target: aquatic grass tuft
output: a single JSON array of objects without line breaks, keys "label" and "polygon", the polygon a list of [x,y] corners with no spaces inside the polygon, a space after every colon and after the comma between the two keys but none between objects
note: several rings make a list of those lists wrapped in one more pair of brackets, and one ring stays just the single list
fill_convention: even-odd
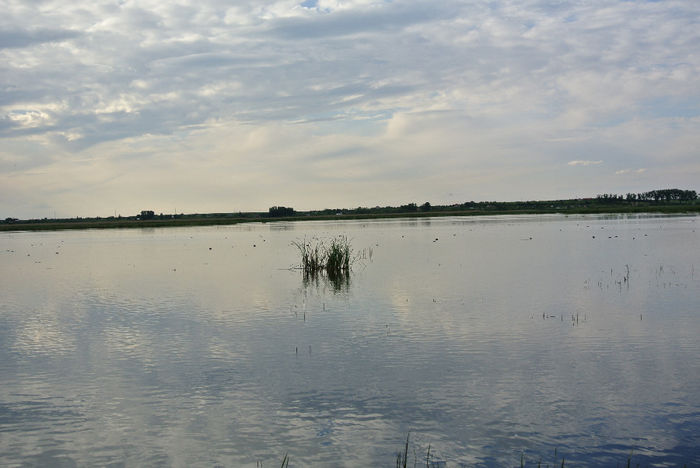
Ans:
[{"label": "aquatic grass tuft", "polygon": [[346,236],[338,236],[332,240],[326,251],[326,257],[325,268],[326,274],[330,277],[336,277],[347,274],[350,270],[351,256],[352,250],[349,241]]},{"label": "aquatic grass tuft", "polygon": [[325,242],[321,239],[315,238],[291,242],[298,249],[301,256],[301,262],[299,267],[303,272],[305,280],[313,280],[324,274],[338,289],[349,280],[349,275],[353,261],[353,251],[350,240],[345,236],[341,235],[331,239],[329,242]]},{"label": "aquatic grass tuft", "polygon": [[305,239],[302,241],[295,241],[291,243],[297,247],[301,255],[301,264],[300,266],[305,275],[315,275],[324,269],[325,256],[326,256],[324,247],[322,241],[314,238],[313,242]]}]

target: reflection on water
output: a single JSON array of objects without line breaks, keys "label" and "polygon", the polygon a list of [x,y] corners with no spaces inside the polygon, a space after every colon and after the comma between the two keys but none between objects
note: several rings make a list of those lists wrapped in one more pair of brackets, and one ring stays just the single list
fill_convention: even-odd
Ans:
[{"label": "reflection on water", "polygon": [[348,291],[350,287],[351,273],[343,271],[336,274],[326,274],[318,272],[314,273],[308,272],[302,272],[303,284],[305,288],[314,288],[318,289],[322,287],[325,289],[331,288],[335,293]]},{"label": "reflection on water", "polygon": [[[519,466],[522,455],[530,467],[538,462],[590,466],[618,466],[633,452],[632,463],[646,466],[697,466],[700,462],[700,376],[697,299],[700,291],[698,217],[631,216],[524,216],[275,223],[206,228],[1,234],[0,242],[0,466],[148,465],[201,466],[276,466],[288,452],[293,466],[391,466],[409,431],[421,467],[429,444],[433,460],[452,466]],[[347,234],[355,250],[371,254],[353,265],[352,274],[337,281],[302,275],[293,241],[306,236],[330,237]]]}]

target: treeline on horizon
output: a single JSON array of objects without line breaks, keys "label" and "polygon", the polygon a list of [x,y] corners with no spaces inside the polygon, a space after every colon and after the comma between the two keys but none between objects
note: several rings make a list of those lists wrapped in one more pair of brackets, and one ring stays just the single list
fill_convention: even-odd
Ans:
[{"label": "treeline on horizon", "polygon": [[217,219],[243,219],[289,218],[311,216],[368,215],[428,214],[433,213],[471,212],[475,213],[504,211],[513,212],[551,212],[572,210],[621,209],[636,209],[648,207],[700,205],[697,192],[693,190],[669,189],[662,189],[645,192],[621,194],[607,193],[588,198],[553,200],[514,201],[504,202],[492,201],[468,202],[446,205],[433,205],[428,202],[419,205],[414,202],[398,206],[385,206],[346,208],[328,208],[320,210],[298,211],[291,207],[283,206],[271,206],[267,212],[232,212],[224,213],[158,214],[151,210],[144,210],[139,214],[129,216],[91,217],[82,217],[55,219],[46,218],[21,220],[11,217],[0,219],[0,224],[64,222],[127,221],[135,221]]},{"label": "treeline on horizon", "polygon": [[309,212],[314,215],[351,214],[387,214],[420,212],[485,211],[550,210],[591,208],[614,205],[625,206],[634,206],[654,204],[694,204],[698,202],[698,196],[696,190],[662,189],[640,193],[614,194],[600,194],[593,198],[585,198],[554,200],[497,202],[497,201],[466,202],[458,204],[442,205],[431,205],[428,201],[420,205],[412,203],[395,207],[390,206],[369,208],[365,207],[360,207],[352,209],[327,209]]}]

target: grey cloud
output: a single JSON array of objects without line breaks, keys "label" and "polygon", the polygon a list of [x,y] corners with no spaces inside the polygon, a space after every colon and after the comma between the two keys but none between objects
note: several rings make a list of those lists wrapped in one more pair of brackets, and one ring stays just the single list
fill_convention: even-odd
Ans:
[{"label": "grey cloud", "polygon": [[30,46],[37,44],[53,42],[59,42],[78,37],[83,33],[74,30],[54,29],[28,29],[26,30],[10,30],[0,31],[0,49],[11,48],[20,48]]},{"label": "grey cloud", "polygon": [[154,109],[143,109],[135,113],[115,112],[99,115],[88,113],[67,116],[61,120],[60,129],[66,132],[75,132],[80,136],[69,141],[59,134],[55,134],[55,141],[75,150],[81,150],[99,143],[117,140],[143,134],[145,128],[148,133],[164,135],[172,134],[174,130],[183,126],[199,124],[207,118],[208,114],[203,114],[192,100],[187,107],[189,111],[181,113],[183,102],[162,105]]},{"label": "grey cloud", "polygon": [[38,100],[47,95],[46,91],[41,89],[22,87],[16,85],[12,85],[0,90],[0,106],[5,106],[23,102],[30,100]]},{"label": "grey cloud", "polygon": [[269,31],[274,35],[290,39],[307,39],[346,36],[361,33],[371,33],[395,31],[411,25],[448,17],[450,11],[438,4],[419,3],[414,5],[391,4],[378,8],[370,9],[363,11],[338,11],[318,16],[305,18],[286,18],[275,20]]},{"label": "grey cloud", "polygon": [[53,125],[46,125],[27,128],[24,128],[17,124],[4,118],[0,122],[0,136],[6,136],[17,137],[42,135],[60,128]]},{"label": "grey cloud", "polygon": [[162,28],[163,24],[161,16],[143,8],[132,7],[127,9],[124,14],[125,23],[129,25],[129,27],[138,30]]},{"label": "grey cloud", "polygon": [[217,71],[223,72],[231,68],[236,68],[253,67],[267,64],[267,62],[259,58],[238,55],[225,51],[219,51],[215,52],[200,52],[183,55],[178,54],[167,58],[159,59],[153,62],[152,67],[161,67],[165,70],[176,70],[181,73],[192,73],[201,74],[205,69],[209,73]]}]

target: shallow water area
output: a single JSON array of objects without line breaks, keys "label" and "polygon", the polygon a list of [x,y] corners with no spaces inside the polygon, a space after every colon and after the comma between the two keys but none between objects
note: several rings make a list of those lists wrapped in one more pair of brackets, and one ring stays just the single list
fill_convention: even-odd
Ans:
[{"label": "shallow water area", "polygon": [[[434,466],[511,466],[560,465],[564,457],[568,466],[624,466],[631,454],[632,466],[700,466],[700,307],[700,230],[697,216],[622,215],[596,216],[525,215],[516,216],[265,223],[215,227],[56,232],[0,232],[0,466],[274,466],[288,453],[291,466],[393,466],[410,430],[409,464],[425,465],[428,445]],[[296,267],[301,259],[293,241],[347,235],[357,255],[350,278],[344,283],[305,279]]]}]

